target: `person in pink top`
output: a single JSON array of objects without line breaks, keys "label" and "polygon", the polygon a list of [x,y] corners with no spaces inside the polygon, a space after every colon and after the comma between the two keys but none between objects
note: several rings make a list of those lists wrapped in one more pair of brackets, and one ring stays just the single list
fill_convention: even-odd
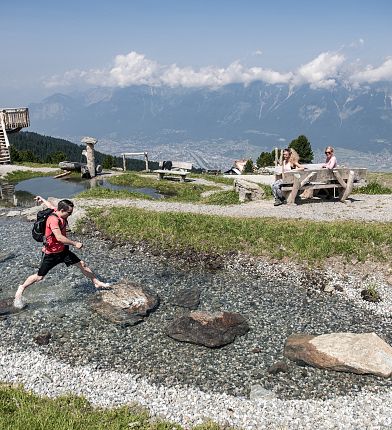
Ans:
[{"label": "person in pink top", "polygon": [[97,289],[110,289],[109,284],[100,281],[84,261],[81,261],[73,252],[69,250],[69,245],[81,250],[83,246],[82,242],[72,240],[66,237],[67,220],[70,215],[72,215],[74,204],[69,200],[64,199],[59,201],[57,208],[40,196],[36,196],[35,201],[45,204],[48,208],[55,210],[47,219],[45,230],[45,239],[44,246],[42,250],[43,256],[38,272],[29,276],[24,283],[19,286],[15,295],[14,303],[14,307],[21,309],[25,306],[22,295],[25,289],[35,283],[42,280],[50,270],[60,263],[64,263],[67,267],[73,265],[79,268],[84,275],[91,280]]},{"label": "person in pink top", "polygon": [[334,148],[330,146],[329,146],[325,148],[326,161],[322,164],[322,168],[332,169],[337,167],[337,160],[334,154]]}]

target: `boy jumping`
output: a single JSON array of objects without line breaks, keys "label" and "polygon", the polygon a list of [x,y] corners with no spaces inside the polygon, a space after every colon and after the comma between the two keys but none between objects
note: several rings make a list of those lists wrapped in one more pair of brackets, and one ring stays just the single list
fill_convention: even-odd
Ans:
[{"label": "boy jumping", "polygon": [[60,263],[65,263],[67,267],[73,265],[77,266],[85,276],[91,280],[97,289],[109,289],[110,285],[100,281],[84,261],[81,261],[74,253],[69,250],[69,244],[77,249],[81,249],[84,245],[80,242],[71,240],[66,237],[67,218],[72,214],[74,205],[72,201],[64,199],[58,202],[57,208],[40,196],[36,196],[34,200],[45,205],[49,208],[55,211],[47,218],[45,230],[45,237],[44,246],[42,250],[43,256],[40,267],[37,274],[30,275],[23,284],[19,286],[15,295],[14,303],[14,307],[21,309],[25,306],[23,295],[24,290],[36,282],[41,281],[50,270]]}]

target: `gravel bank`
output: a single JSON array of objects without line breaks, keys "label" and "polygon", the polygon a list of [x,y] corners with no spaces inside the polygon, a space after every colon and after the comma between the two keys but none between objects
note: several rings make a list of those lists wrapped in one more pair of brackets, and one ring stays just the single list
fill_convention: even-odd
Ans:
[{"label": "gravel bank", "polygon": [[[392,345],[392,290],[376,272],[363,281],[352,274],[340,275],[332,271],[305,273],[293,265],[273,264],[240,256],[229,259],[222,270],[213,271],[154,255],[130,245],[115,247],[99,238],[86,237],[82,257],[107,281],[113,282],[125,278],[147,285],[161,296],[161,306],[143,323],[134,327],[122,328],[105,322],[90,310],[88,303],[95,290],[72,269],[57,268],[39,285],[33,286],[26,296],[31,304],[27,310],[0,321],[0,380],[23,383],[40,393],[52,395],[70,391],[83,394],[98,405],[112,405],[136,401],[148,407],[152,412],[186,425],[199,422],[207,417],[249,429],[274,428],[320,428],[320,422],[324,423],[323,428],[386,428],[390,427],[391,381],[371,376],[361,376],[301,367],[289,362],[288,372],[270,375],[267,368],[282,357],[284,341],[290,333],[301,332],[318,334],[338,331],[375,332]],[[196,286],[202,289],[201,310],[226,310],[240,312],[248,319],[251,329],[249,333],[224,348],[213,350],[177,342],[165,336],[164,327],[175,317],[185,311],[172,305],[171,299],[179,290]],[[30,225],[21,219],[0,217],[1,254],[7,258],[0,259],[0,298],[10,297],[21,280],[34,271],[39,261],[37,246],[30,240]],[[384,300],[379,304],[371,304],[361,300],[360,291],[366,281],[374,283]],[[270,399],[248,400],[251,387],[257,384],[265,388]],[[32,339],[47,329],[53,336],[48,346],[37,346]],[[321,291],[326,286],[333,286],[332,294]]]}]

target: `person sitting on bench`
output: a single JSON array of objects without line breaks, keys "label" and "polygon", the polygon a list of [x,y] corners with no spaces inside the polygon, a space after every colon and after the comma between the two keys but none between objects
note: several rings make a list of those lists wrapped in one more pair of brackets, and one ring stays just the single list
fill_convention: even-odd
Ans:
[{"label": "person sitting on bench", "polygon": [[334,169],[337,165],[337,160],[335,155],[334,154],[334,148],[330,146],[327,146],[325,149],[326,160],[325,163],[322,164],[322,168]]},{"label": "person sitting on bench", "polygon": [[[278,170],[282,169],[284,173],[293,170],[304,170],[304,168],[299,162],[299,158],[298,154],[294,149],[290,148],[283,149],[283,166]],[[282,193],[281,189],[283,182],[282,178],[275,181],[271,186],[273,195],[275,199],[274,206],[279,206],[285,203],[285,198]]]}]

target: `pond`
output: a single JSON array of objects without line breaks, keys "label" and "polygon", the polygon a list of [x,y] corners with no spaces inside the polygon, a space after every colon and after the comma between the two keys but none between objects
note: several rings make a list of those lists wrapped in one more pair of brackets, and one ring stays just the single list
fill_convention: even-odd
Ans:
[{"label": "pond", "polygon": [[83,191],[87,190],[94,187],[101,187],[112,190],[123,190],[145,194],[155,199],[164,198],[155,189],[149,188],[138,188],[127,186],[114,185],[109,183],[106,179],[100,178],[95,178],[90,180],[78,178],[59,179],[55,179],[51,177],[39,177],[22,181],[17,184],[4,183],[0,183],[1,193],[1,203],[5,202],[12,206],[28,207],[32,205],[34,196],[41,195],[44,197],[50,197],[71,198]]}]

